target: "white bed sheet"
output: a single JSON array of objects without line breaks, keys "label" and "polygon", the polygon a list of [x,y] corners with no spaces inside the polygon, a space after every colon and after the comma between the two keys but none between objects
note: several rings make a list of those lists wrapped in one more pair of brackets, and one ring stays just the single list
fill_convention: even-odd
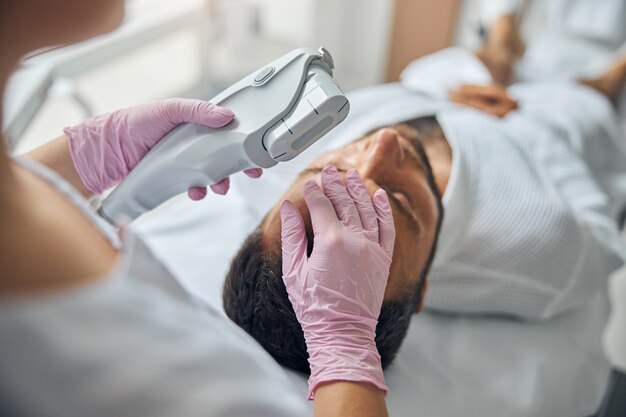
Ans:
[{"label": "white bed sheet", "polygon": [[[386,372],[386,380],[390,389],[387,403],[392,416],[481,416],[586,416],[592,413],[600,402],[609,371],[609,365],[602,352],[601,335],[608,313],[608,302],[604,296],[598,295],[584,308],[546,323],[527,323],[495,318],[468,318],[422,313],[414,317],[409,333],[396,361]],[[226,197],[211,195],[203,202],[193,202],[181,198],[134,224],[133,229],[144,236],[157,255],[162,257],[189,290],[201,298],[221,309],[221,286],[231,258],[245,237],[260,222],[260,215],[249,207],[235,185]],[[295,384],[301,389],[303,401],[306,393],[306,378],[292,373]]]}]

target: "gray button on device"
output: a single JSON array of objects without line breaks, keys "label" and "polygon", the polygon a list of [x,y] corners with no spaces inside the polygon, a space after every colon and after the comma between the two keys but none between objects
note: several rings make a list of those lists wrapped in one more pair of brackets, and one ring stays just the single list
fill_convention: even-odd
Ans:
[{"label": "gray button on device", "polygon": [[274,67],[270,66],[263,69],[257,73],[254,79],[254,83],[258,84],[262,83],[274,73],[275,69]]}]

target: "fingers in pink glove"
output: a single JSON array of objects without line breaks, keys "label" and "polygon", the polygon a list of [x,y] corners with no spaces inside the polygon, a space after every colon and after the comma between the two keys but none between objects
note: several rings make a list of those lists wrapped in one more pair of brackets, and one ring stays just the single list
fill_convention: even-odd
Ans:
[{"label": "fingers in pink glove", "polygon": [[253,178],[258,178],[262,176],[263,172],[264,171],[260,168],[253,168],[245,170],[244,171],[244,172],[248,177]]},{"label": "fingers in pink glove", "polygon": [[331,232],[334,224],[338,223],[337,215],[331,202],[316,183],[312,180],[306,183],[304,187],[304,198],[310,213],[314,237],[326,235],[327,232]]},{"label": "fingers in pink glove", "polygon": [[[234,116],[232,111],[201,100],[185,99],[169,99],[121,110],[89,119],[79,125],[63,129],[68,138],[70,152],[76,170],[84,185],[93,192],[98,194],[122,181],[152,147],[180,123],[193,123],[215,128],[223,126],[231,121]],[[196,197],[200,197],[201,192],[191,192]]]},{"label": "fingers in pink glove", "polygon": [[349,170],[346,177],[347,192],[354,201],[365,234],[368,239],[374,242],[379,242],[379,228],[377,216],[370,195],[361,178],[356,170]]},{"label": "fingers in pink glove", "polygon": [[225,195],[227,192],[229,188],[230,184],[230,178],[228,177],[215,184],[210,185],[211,190],[215,193],[221,195]]},{"label": "fingers in pink glove", "polygon": [[[201,200],[205,198],[207,194],[207,187],[193,187],[188,190],[188,197],[192,200],[196,201]],[[212,190],[217,194],[221,195],[225,195],[229,189],[229,177],[219,182],[210,186]],[[253,168],[251,169],[244,170],[244,172],[248,177],[253,178],[258,178],[262,175],[263,171],[261,168]]]},{"label": "fingers in pink glove", "polygon": [[[188,190],[188,196],[191,200],[196,201],[202,200],[206,197],[207,193],[207,187],[194,187],[189,189]],[[228,177],[223,180],[215,184],[210,185],[211,190],[215,193],[219,195],[225,195],[229,188],[229,179]]]},{"label": "fingers in pink glove", "polygon": [[344,225],[357,230],[362,230],[362,227],[358,211],[352,198],[348,193],[344,184],[342,184],[336,167],[332,166],[325,166],[321,173],[321,178],[322,186],[326,195],[331,202],[339,219]]},{"label": "fingers in pink glove", "polygon": [[207,190],[206,187],[193,187],[195,188],[190,188],[188,191],[188,196],[191,200],[196,201],[197,201],[201,200],[205,198],[207,194]]},{"label": "fingers in pink glove", "polygon": [[291,274],[291,270],[307,260],[307,239],[304,222],[300,211],[294,207],[290,201],[284,201],[281,207],[280,213],[281,219],[281,242],[283,258],[282,266],[284,279],[289,288],[296,276],[295,274]]},{"label": "fingers in pink glove", "polygon": [[[287,201],[281,208],[283,267],[283,277],[289,298],[305,335],[311,368],[309,383],[309,399],[313,398],[315,390],[322,383],[340,380],[370,383],[382,390],[387,391],[375,342],[376,319],[379,315],[389,272],[394,235],[392,212],[386,194],[381,189],[374,194],[374,201],[366,202],[370,198],[365,186],[356,172],[348,173],[345,186],[341,183],[336,168],[325,168],[322,172],[323,191],[313,180],[305,184],[304,197],[310,212],[314,236],[314,249],[307,259],[307,237],[300,212]],[[367,234],[365,227],[376,232]]]},{"label": "fingers in pink glove", "polygon": [[395,229],[392,211],[387,193],[384,190],[380,189],[375,192],[373,199],[373,204],[377,217],[379,232],[379,243],[387,255],[392,258],[395,241]]},{"label": "fingers in pink glove", "polygon": [[214,128],[219,128],[231,122],[234,117],[234,113],[229,109],[204,101],[192,99],[170,99],[159,102],[160,110],[163,116],[173,125],[177,125],[183,123],[191,123],[198,124]]}]

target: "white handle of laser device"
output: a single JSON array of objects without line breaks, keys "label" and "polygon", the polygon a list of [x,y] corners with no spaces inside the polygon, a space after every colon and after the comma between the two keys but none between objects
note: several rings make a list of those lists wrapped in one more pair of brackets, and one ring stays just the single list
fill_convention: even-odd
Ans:
[{"label": "white handle of laser device", "polygon": [[207,186],[239,171],[254,167],[269,168],[280,162],[292,159],[344,120],[350,110],[347,99],[332,78],[333,60],[323,47],[319,52],[308,48],[302,48],[291,52],[238,82],[210,101],[233,110],[236,116],[230,124],[217,129],[191,124],[180,125],[159,142],[130,173],[126,179],[102,202],[99,213],[112,224],[122,214],[133,219],[192,187]]}]

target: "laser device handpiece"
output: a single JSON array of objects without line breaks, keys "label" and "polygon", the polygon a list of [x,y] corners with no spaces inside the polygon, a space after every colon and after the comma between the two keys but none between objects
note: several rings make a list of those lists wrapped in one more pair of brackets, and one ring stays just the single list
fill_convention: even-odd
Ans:
[{"label": "laser device handpiece", "polygon": [[213,184],[236,172],[255,167],[269,168],[280,162],[291,160],[344,120],[349,112],[349,102],[332,77],[334,65],[331,55],[324,49],[301,48],[287,54],[236,83],[212,99],[212,103],[229,108],[235,113],[235,120],[220,129],[191,124],[185,124],[176,128],[151,149],[120,185],[104,199],[98,211],[100,215],[112,223],[122,215],[134,219],[189,188]]}]

